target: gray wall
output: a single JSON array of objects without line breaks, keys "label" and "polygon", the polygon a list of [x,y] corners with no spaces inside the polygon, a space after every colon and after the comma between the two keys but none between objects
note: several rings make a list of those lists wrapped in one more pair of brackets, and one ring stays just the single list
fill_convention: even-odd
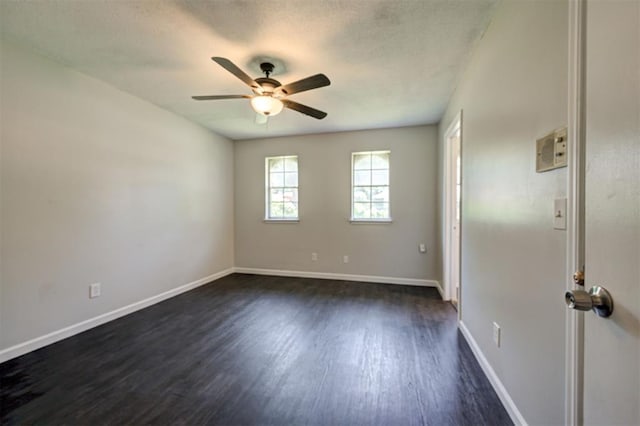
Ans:
[{"label": "gray wall", "polygon": [[[463,109],[462,307],[462,320],[528,424],[563,424],[564,383],[565,311],[564,301],[566,233],[552,228],[553,198],[566,196],[566,168],[540,174],[535,173],[535,140],[552,130],[567,124],[567,1],[505,1],[500,4],[489,28],[477,47],[453,97],[440,127],[440,156],[444,152],[442,134],[458,112]],[[497,349],[492,340],[492,321],[498,322],[502,328],[502,345]]]},{"label": "gray wall", "polygon": [[[235,143],[235,156],[236,266],[242,267],[422,279],[437,279],[435,256],[436,227],[437,129],[434,125],[414,127],[240,141]],[[391,224],[353,224],[349,222],[350,213],[351,151],[391,149]],[[299,156],[300,222],[293,224],[264,223],[265,156],[295,154]],[[426,243],[428,250],[426,254],[418,252],[418,243]],[[311,252],[318,252],[318,261],[311,261]],[[344,255],[350,256],[350,263],[344,264],[342,260]]]},{"label": "gray wall", "polygon": [[[1,48],[0,113],[2,117],[0,182],[1,220],[0,350],[63,328],[233,267],[233,146],[231,142],[168,112],[4,41]],[[88,299],[88,284],[102,282],[102,297]]]}]

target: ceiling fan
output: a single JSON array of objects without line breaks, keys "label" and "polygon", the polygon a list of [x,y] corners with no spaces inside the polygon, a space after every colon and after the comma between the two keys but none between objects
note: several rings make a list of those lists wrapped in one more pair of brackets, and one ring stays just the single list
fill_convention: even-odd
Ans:
[{"label": "ceiling fan", "polygon": [[244,99],[250,99],[252,107],[256,112],[266,118],[280,113],[284,107],[288,108],[317,119],[322,119],[326,117],[327,113],[311,107],[289,100],[287,96],[306,91],[330,85],[330,80],[323,74],[318,74],[284,85],[268,76],[273,73],[274,65],[268,62],[261,63],[260,67],[266,77],[253,79],[228,59],[220,57],[212,57],[212,60],[234,75],[250,87],[255,95],[217,95],[191,96],[196,100]]}]

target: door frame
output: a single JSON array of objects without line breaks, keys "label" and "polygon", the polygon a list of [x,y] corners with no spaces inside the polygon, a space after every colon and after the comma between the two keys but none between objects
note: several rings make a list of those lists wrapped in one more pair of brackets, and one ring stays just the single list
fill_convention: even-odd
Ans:
[{"label": "door frame", "polygon": [[[586,0],[570,0],[568,4],[568,106],[567,139],[568,158],[567,173],[567,241],[565,287],[567,291],[577,288],[572,279],[573,272],[584,269],[585,241],[585,131],[585,59],[586,37]],[[565,425],[578,426],[583,424],[583,367],[584,345],[584,313],[567,308],[565,317],[566,321],[565,370]]]},{"label": "door frame", "polygon": [[[452,218],[455,212],[452,206],[452,195],[455,189],[456,183],[452,176],[452,150],[449,141],[455,132],[459,132],[459,148],[460,156],[462,156],[462,142],[463,138],[462,123],[463,114],[462,109],[453,119],[447,128],[443,136],[444,144],[444,233],[444,269],[443,273],[444,289],[444,300],[451,300],[453,293],[455,289],[451,279],[452,258],[451,253],[453,233],[452,232]],[[458,262],[459,289],[462,288],[461,269],[461,237],[462,227],[460,222],[458,230],[459,247]],[[462,300],[462,291],[460,290],[457,299],[458,320],[461,320]]]}]

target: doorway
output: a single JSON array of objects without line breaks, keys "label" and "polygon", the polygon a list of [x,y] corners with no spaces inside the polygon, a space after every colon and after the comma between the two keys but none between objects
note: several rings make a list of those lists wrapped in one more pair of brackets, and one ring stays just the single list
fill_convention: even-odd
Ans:
[{"label": "doorway", "polygon": [[444,190],[445,198],[444,202],[445,206],[444,213],[445,232],[444,239],[445,243],[444,264],[444,291],[446,300],[450,300],[453,306],[460,312],[461,278],[461,206],[462,196],[461,192],[462,174],[461,149],[462,139],[462,112],[460,112],[449,126],[444,136],[445,150],[444,169],[445,186]]}]

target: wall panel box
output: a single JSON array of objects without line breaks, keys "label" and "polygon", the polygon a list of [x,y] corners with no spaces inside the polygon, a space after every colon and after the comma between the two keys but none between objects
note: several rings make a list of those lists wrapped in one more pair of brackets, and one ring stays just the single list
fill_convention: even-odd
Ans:
[{"label": "wall panel box", "polygon": [[558,168],[567,166],[567,128],[563,128],[554,131],[536,141],[536,172],[540,173]]}]

